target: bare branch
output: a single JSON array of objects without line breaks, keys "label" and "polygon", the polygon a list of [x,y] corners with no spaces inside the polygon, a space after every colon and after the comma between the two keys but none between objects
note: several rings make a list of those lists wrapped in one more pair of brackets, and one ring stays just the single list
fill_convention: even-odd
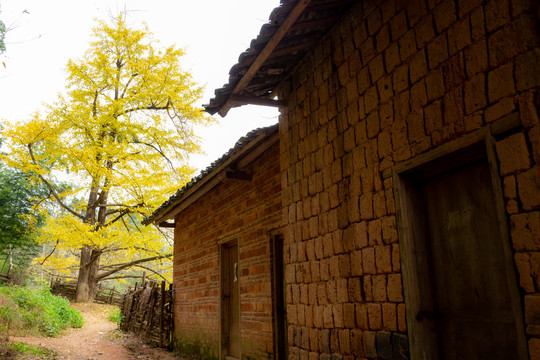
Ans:
[{"label": "bare branch", "polygon": [[103,279],[124,269],[143,263],[155,260],[166,258],[169,258],[173,255],[169,253],[170,254],[166,254],[142,259],[135,260],[127,263],[122,264],[118,264],[118,267],[97,276],[97,281],[99,281]]},{"label": "bare branch", "polygon": [[[52,194],[59,205],[73,215],[84,221],[85,217],[82,215],[76,212],[64,203],[60,198],[58,194],[51,184],[42,176],[42,175],[38,174],[37,175],[40,179],[49,189],[51,193]],[[28,144],[28,148],[30,153],[31,158],[34,164],[37,165],[37,161],[35,159],[32,148],[32,144]]]}]

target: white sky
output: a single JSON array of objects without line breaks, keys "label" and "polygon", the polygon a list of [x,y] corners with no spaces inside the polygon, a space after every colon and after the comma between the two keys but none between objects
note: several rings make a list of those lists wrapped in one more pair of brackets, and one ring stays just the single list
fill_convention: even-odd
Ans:
[{"label": "white sky", "polygon": [[[0,18],[10,30],[6,35],[7,52],[0,56],[0,121],[25,119],[41,107],[42,103],[52,103],[65,86],[64,68],[68,59],[80,58],[88,46],[91,30],[95,25],[94,18],[105,19],[126,9],[130,12],[128,21],[135,23],[143,20],[163,46],[174,44],[187,50],[183,60],[183,68],[190,71],[197,82],[205,85],[205,94],[198,105],[207,104],[214,95],[214,90],[228,82],[228,70],[236,63],[241,52],[248,48],[251,40],[257,36],[262,25],[267,22],[272,9],[280,5],[278,0],[77,0],[0,0]],[[274,108],[249,105],[233,109],[223,119],[216,114],[219,124],[200,130],[206,156],[193,156],[190,164],[199,169],[204,169],[233,146],[238,139],[252,129],[277,123],[278,110]]]}]

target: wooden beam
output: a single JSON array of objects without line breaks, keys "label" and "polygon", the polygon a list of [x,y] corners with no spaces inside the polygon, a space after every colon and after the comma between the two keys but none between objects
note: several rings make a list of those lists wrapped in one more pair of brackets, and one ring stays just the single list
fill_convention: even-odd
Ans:
[{"label": "wooden beam", "polygon": [[263,98],[252,96],[231,95],[228,100],[230,102],[234,105],[235,104],[243,105],[248,104],[260,105],[265,106],[281,107],[287,105],[287,101],[268,99],[270,98]]},{"label": "wooden beam", "polygon": [[[231,96],[240,94],[253,78],[273,51],[306,8],[310,4],[311,0],[300,0],[298,3],[289,14],[283,23],[269,41],[263,50],[259,54],[244,76],[240,80],[235,87],[231,94]],[[227,115],[233,104],[230,100],[230,96],[229,97],[218,113],[223,117]]]},{"label": "wooden beam", "polygon": [[158,226],[164,228],[175,228],[175,226],[176,226],[174,222],[173,223],[164,221],[164,222],[159,223]]}]

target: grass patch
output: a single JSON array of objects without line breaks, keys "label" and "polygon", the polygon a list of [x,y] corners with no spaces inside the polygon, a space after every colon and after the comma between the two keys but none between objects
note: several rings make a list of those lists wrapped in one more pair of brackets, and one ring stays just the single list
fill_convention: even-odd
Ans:
[{"label": "grass patch", "polygon": [[124,318],[124,317],[121,313],[120,309],[118,307],[111,312],[109,313],[108,318],[111,322],[115,323],[119,326],[120,326]]},{"label": "grass patch", "polygon": [[58,358],[56,352],[52,350],[20,342],[11,343],[7,342],[7,339],[0,339],[0,359],[7,360],[55,360]]},{"label": "grass patch", "polygon": [[68,300],[62,297],[52,295],[48,289],[30,289],[25,287],[9,286],[0,286],[0,332],[8,333],[13,332],[20,334],[25,333],[33,333],[38,332],[46,336],[53,337],[58,336],[61,330],[68,327],[80,328],[83,324],[83,319],[81,314],[76,310],[70,308]]}]

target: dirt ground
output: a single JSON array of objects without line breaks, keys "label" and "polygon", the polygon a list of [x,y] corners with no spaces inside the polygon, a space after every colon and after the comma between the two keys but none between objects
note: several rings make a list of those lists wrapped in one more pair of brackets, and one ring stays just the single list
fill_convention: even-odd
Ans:
[{"label": "dirt ground", "polygon": [[72,304],[72,307],[78,309],[84,317],[84,326],[80,329],[70,329],[66,331],[58,338],[30,337],[10,337],[9,341],[26,343],[54,350],[58,360],[173,360],[185,360],[164,350],[151,347],[145,344],[130,334],[124,334],[117,330],[117,325],[108,320],[108,315],[114,308],[113,306],[96,304]]}]

